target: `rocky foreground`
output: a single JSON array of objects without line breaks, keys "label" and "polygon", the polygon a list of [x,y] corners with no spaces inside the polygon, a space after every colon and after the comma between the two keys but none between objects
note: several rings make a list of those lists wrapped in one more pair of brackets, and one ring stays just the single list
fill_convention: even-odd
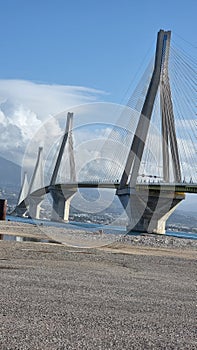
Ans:
[{"label": "rocky foreground", "polygon": [[[56,244],[25,242],[0,241],[0,349],[4,350],[15,349],[51,350],[98,349],[106,350],[115,349],[196,349],[196,340],[195,336],[196,324],[196,241],[186,240],[162,236],[147,235],[138,237],[119,237],[119,241],[113,242],[101,248],[85,249],[80,247],[75,248],[60,244]],[[9,223],[0,223],[0,233],[21,233],[31,235],[40,234],[35,226]]]}]

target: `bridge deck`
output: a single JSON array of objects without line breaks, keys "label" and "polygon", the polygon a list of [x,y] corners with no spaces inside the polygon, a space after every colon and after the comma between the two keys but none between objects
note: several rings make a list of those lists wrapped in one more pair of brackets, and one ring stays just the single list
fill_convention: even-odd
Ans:
[{"label": "bridge deck", "polygon": [[[178,183],[173,184],[159,183],[151,183],[149,184],[139,183],[135,186],[137,190],[143,190],[164,191],[169,191],[189,193],[197,193],[197,184],[190,184],[182,183],[178,184]],[[56,185],[52,187],[57,190],[61,190],[83,188],[89,188],[118,189],[119,185],[119,183],[118,182],[114,183],[106,182],[77,182],[79,183],[74,183],[56,184]],[[51,186],[47,186],[45,187],[37,190],[30,195],[37,196],[41,196],[45,194],[50,192]]]},{"label": "bridge deck", "polygon": [[[31,194],[32,197],[44,197],[45,194],[49,193],[51,189],[55,189],[57,191],[76,190],[76,192],[78,188],[90,188],[109,189],[113,189],[115,190],[119,188],[119,183],[117,182],[113,183],[107,182],[80,182],[76,183],[77,182],[73,183],[57,184],[54,186],[47,186],[37,190],[32,193]],[[182,183],[178,184],[178,183],[174,184],[154,183],[149,184],[145,183],[138,183],[136,186],[136,190],[139,191],[155,191],[187,193],[197,193],[197,184],[190,184]],[[26,200],[28,204],[28,198],[27,198],[17,205],[18,208],[22,208],[25,204],[26,207]]]},{"label": "bridge deck", "polygon": [[[190,193],[197,193],[197,184],[171,184],[159,183],[155,184],[153,183],[149,184],[139,183],[135,186],[137,190],[154,190],[159,191],[163,190],[166,191],[170,191]],[[77,183],[57,184],[56,186],[57,190],[59,188],[71,188],[75,187],[80,188],[103,188],[114,189],[118,189],[119,185],[119,183],[118,182],[114,183],[100,182],[86,182],[80,182],[82,183]]]}]

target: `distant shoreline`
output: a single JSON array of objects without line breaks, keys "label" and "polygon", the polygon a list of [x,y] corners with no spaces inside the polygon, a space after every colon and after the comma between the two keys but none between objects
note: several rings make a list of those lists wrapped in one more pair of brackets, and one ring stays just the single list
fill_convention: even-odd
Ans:
[{"label": "distant shoreline", "polygon": [[160,249],[160,248],[175,249],[179,249],[183,250],[190,249],[194,250],[197,249],[197,239],[191,239],[175,237],[168,235],[146,234],[134,235],[103,233],[102,230],[87,231],[85,227],[81,227],[78,229],[71,225],[63,227],[38,225],[20,222],[8,221],[0,221],[0,230],[1,240],[10,240],[16,240],[16,237],[19,237],[18,240],[31,241],[43,242],[63,243],[64,245],[83,248],[89,248],[112,247],[123,247],[129,249],[133,247],[144,247]]}]

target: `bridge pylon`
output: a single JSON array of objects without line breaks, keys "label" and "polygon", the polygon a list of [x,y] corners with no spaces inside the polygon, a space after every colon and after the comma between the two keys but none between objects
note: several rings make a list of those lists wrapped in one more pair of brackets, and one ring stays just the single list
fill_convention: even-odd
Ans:
[{"label": "bridge pylon", "polygon": [[25,216],[26,212],[27,212],[28,208],[26,201],[25,201],[27,197],[29,189],[29,186],[27,178],[27,172],[25,172],[23,178],[21,189],[19,194],[16,207],[12,213],[12,215],[14,215],[21,216],[21,217]]},{"label": "bridge pylon", "polygon": [[49,188],[51,196],[53,201],[51,219],[53,221],[68,221],[69,219],[70,202],[72,198],[77,191],[77,187],[71,190],[64,190],[60,187],[55,186],[60,166],[65,148],[65,147],[68,142],[68,148],[70,167],[70,182],[76,182],[76,177],[75,164],[73,148],[72,128],[73,124],[73,113],[68,112],[67,117],[66,127],[58,155],[54,169],[51,179]]},{"label": "bridge pylon", "polygon": [[33,218],[38,219],[40,218],[40,214],[41,204],[44,198],[43,196],[37,196],[32,194],[34,191],[40,188],[43,188],[43,148],[39,146],[38,152],[37,159],[33,174],[31,179],[28,193],[26,201],[28,202],[29,208],[29,217]]},{"label": "bridge pylon", "polygon": [[19,192],[18,202],[12,214],[14,215],[23,216],[27,215],[32,218],[39,219],[40,217],[40,206],[44,198],[44,196],[35,195],[36,190],[43,188],[43,159],[42,155],[43,149],[42,147],[39,147],[38,152],[36,163],[33,174],[30,181],[30,184],[28,184],[27,175],[27,173],[25,172],[21,189],[20,194]]},{"label": "bridge pylon", "polygon": [[[116,193],[127,213],[129,220],[128,231],[133,231],[161,233],[165,233],[165,224],[166,220],[179,203],[185,198],[184,194],[180,194],[172,191],[170,195],[162,191],[147,191],[139,193],[136,189],[136,184],[142,158],[147,137],[155,101],[158,91],[160,91],[160,95],[162,135],[163,177],[164,182],[169,183],[170,179],[169,170],[170,170],[169,159],[172,159],[173,182],[177,183],[181,182],[181,174],[179,157],[174,118],[173,109],[168,72],[168,67],[171,33],[170,31],[159,30],[157,40],[154,68],[140,116],[122,176],[119,187]],[[168,153],[171,152],[171,157]]]}]

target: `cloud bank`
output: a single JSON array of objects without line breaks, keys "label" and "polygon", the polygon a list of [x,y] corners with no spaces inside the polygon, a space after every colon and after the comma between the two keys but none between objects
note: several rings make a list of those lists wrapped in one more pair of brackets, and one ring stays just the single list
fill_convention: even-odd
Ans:
[{"label": "cloud bank", "polygon": [[20,80],[0,80],[0,132],[1,136],[0,141],[0,155],[19,164],[21,164],[22,159],[26,146],[36,132],[47,119],[51,116],[78,105],[99,101],[104,92],[89,88],[77,86],[49,85]]}]

